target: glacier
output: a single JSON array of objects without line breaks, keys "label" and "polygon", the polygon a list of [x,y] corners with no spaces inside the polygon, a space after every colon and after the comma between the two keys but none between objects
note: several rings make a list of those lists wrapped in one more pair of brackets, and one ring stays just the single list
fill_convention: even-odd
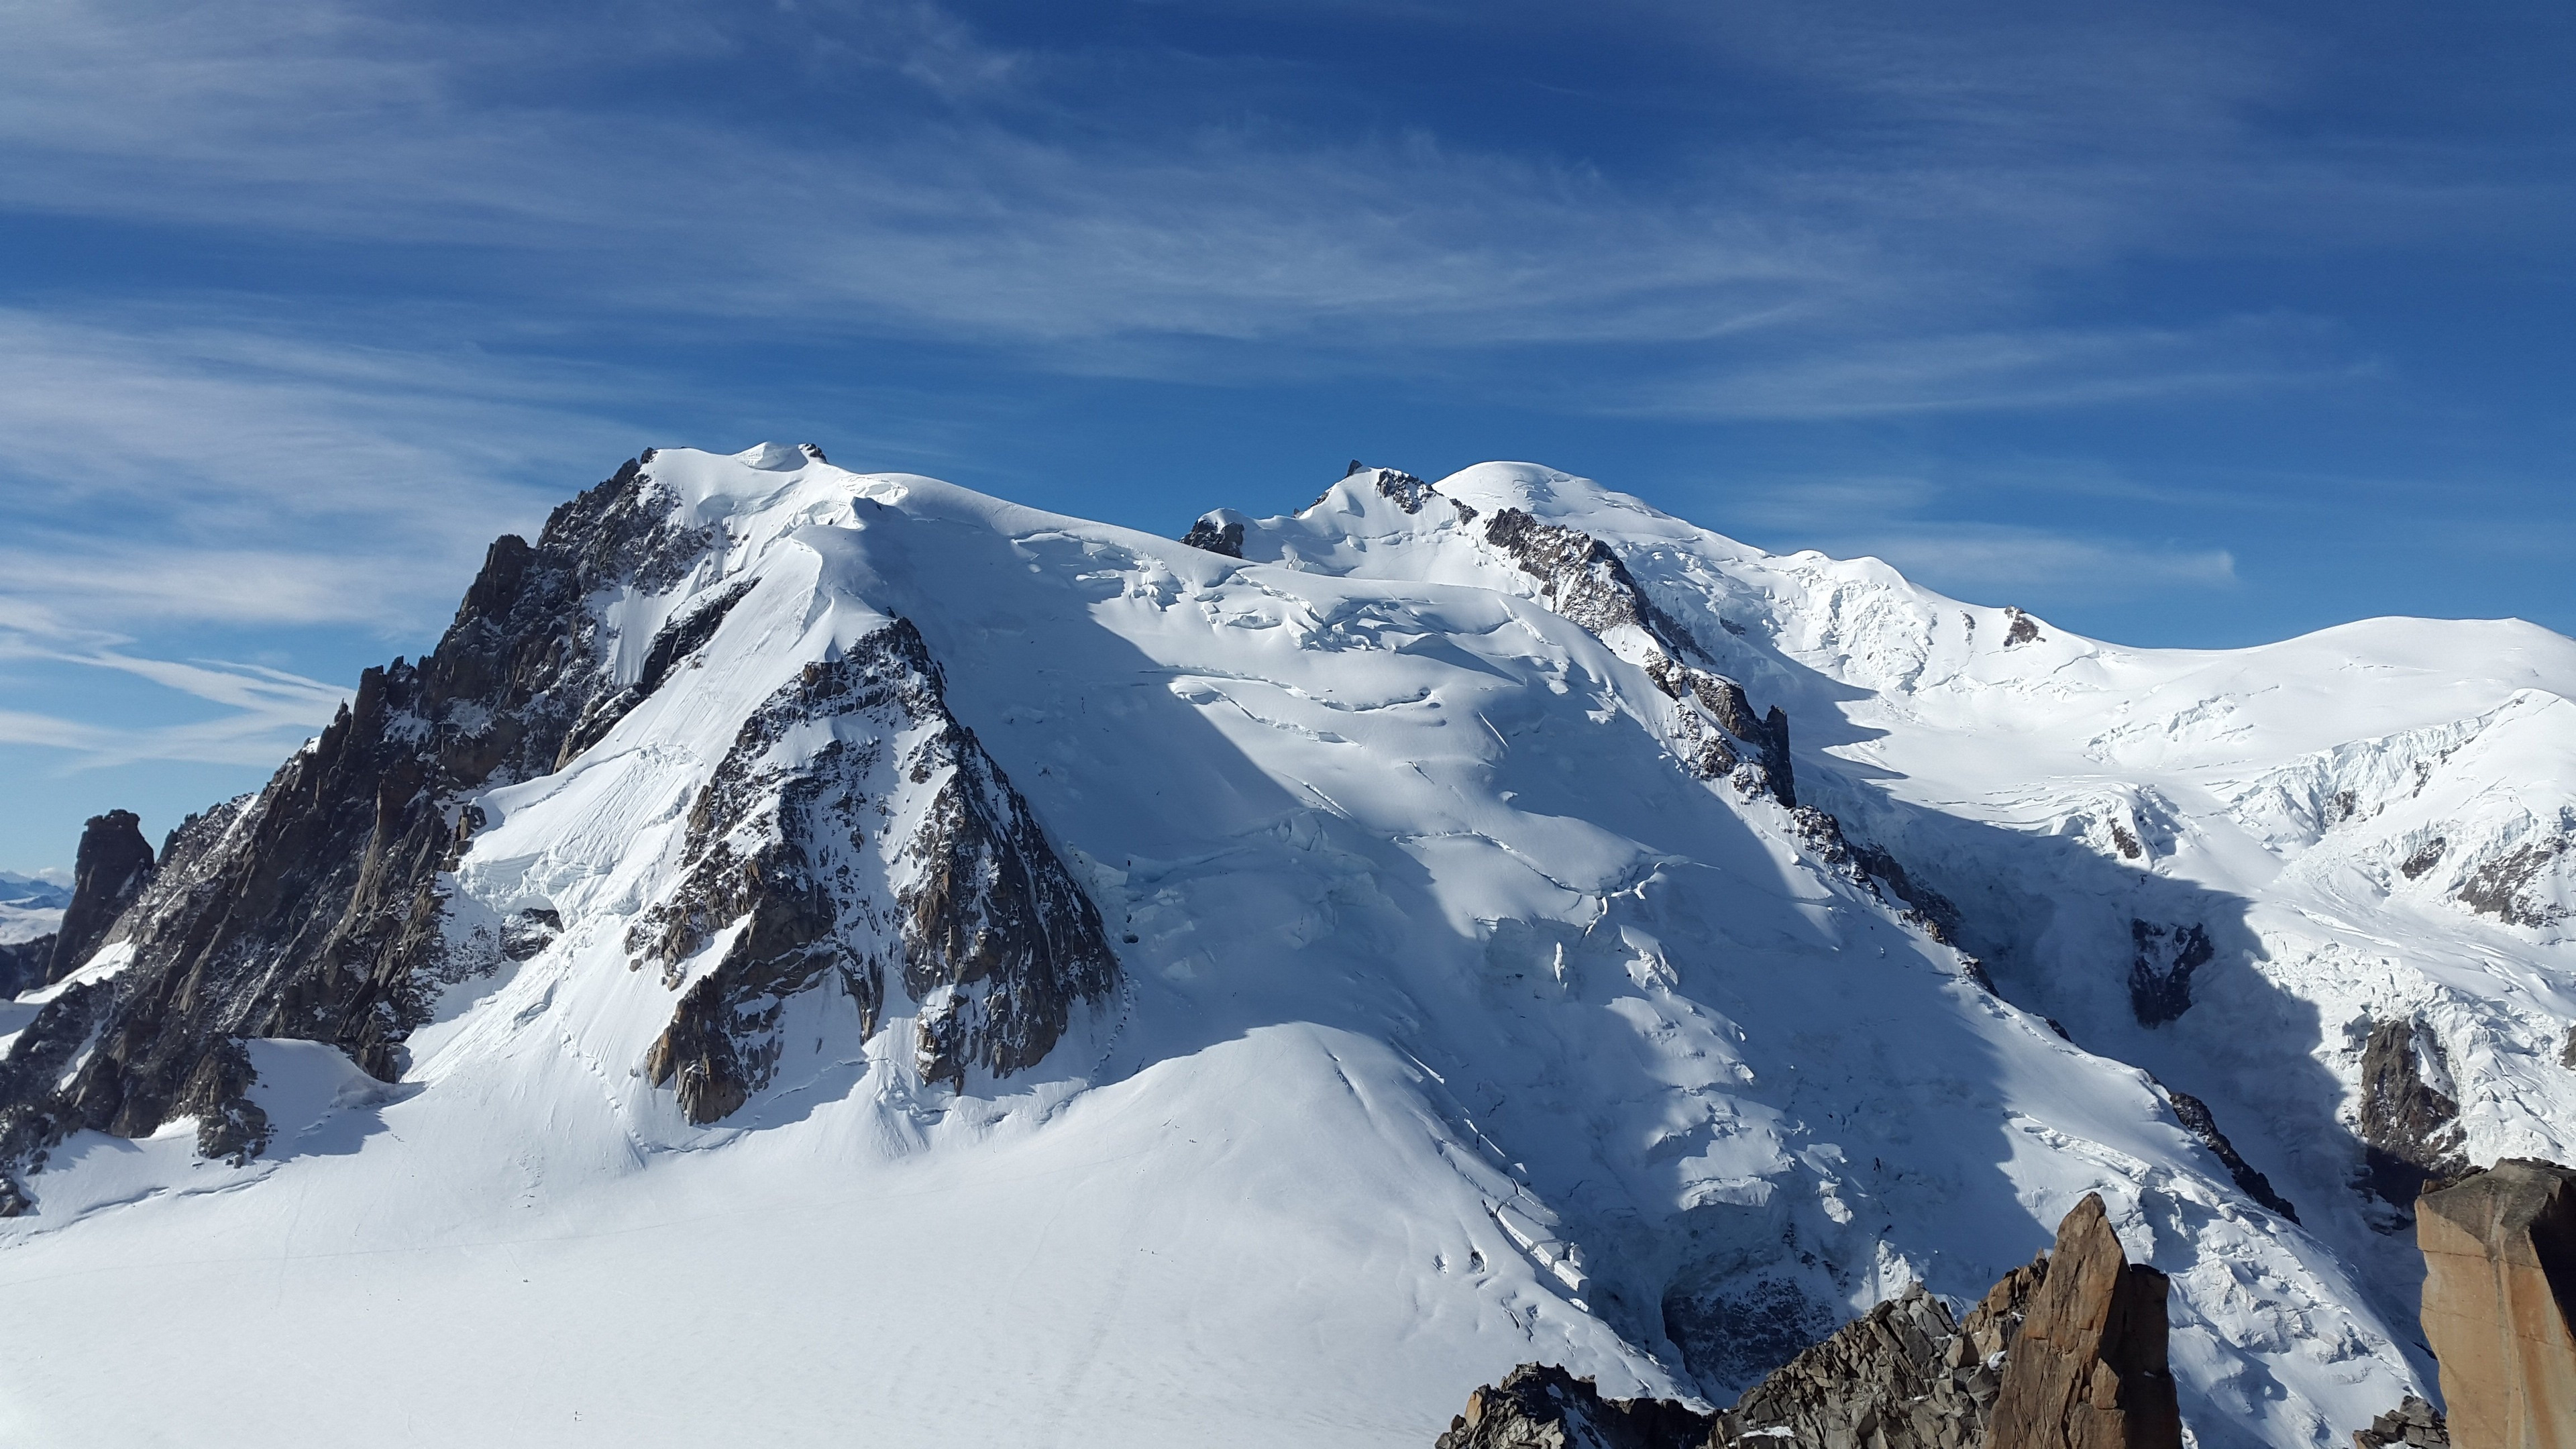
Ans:
[{"label": "glacier", "polygon": [[[582,576],[539,687],[497,713],[453,656],[377,676],[383,740],[494,741],[468,787],[374,800],[376,829],[435,875],[380,956],[404,974],[337,1017],[275,1005],[293,948],[252,932],[226,968],[241,1005],[187,1080],[147,1104],[128,1069],[116,1126],[85,1106],[122,1046],[165,944],[351,737],[346,717],[279,776],[175,834],[156,892],[73,977],[0,1006],[0,1065],[60,1128],[18,1172],[27,1210],[0,1221],[0,1436],[30,1442],[342,1443],[351,1438],[631,1443],[1428,1444],[1469,1389],[1526,1360],[1560,1363],[1618,1394],[1727,1399],[1807,1342],[1912,1282],[1970,1301],[2099,1191],[2129,1254],[2173,1276],[2173,1362],[2198,1444],[2331,1446],[2426,1382],[2404,1201],[2452,1163],[2574,1153],[2576,643],[2526,624],[2375,620],[2248,651],[2127,650],[1918,588],[1878,561],[1763,553],[1552,468],[1496,462],[1433,481],[1359,467],[1295,515],[1210,514],[1184,544],[768,443],[734,456],[656,449],[602,488],[651,524],[650,557]],[[499,547],[467,606],[496,617],[511,553]]]}]

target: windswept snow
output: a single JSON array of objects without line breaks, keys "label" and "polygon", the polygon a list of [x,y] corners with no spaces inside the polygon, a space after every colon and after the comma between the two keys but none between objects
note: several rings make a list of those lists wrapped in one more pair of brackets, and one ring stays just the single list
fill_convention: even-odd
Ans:
[{"label": "windswept snow", "polygon": [[[2102,1192],[2129,1251],[2174,1275],[2175,1366],[2200,1444],[2334,1445],[2421,1381],[2403,1259],[2353,1182],[2354,1022],[2411,1012],[2439,1041],[2474,1156],[2571,1153],[2569,877],[2576,644],[2527,626],[2376,621],[2253,651],[2126,651],[1915,588],[1878,562],[1763,554],[1551,469],[1490,463],[1432,484],[1363,470],[1295,516],[1243,519],[1242,559],[769,444],[732,457],[666,450],[648,462],[713,548],[667,591],[595,599],[624,681],[666,623],[732,600],[680,671],[556,773],[492,789],[454,880],[457,933],[552,913],[524,956],[456,986],[391,1085],[308,1042],[250,1043],[275,1138],[248,1166],[194,1160],[186,1133],[72,1139],[34,1180],[39,1211],[0,1225],[0,1438],[47,1443],[621,1442],[1427,1445],[1471,1386],[1529,1358],[1559,1362],[1617,1392],[1725,1395],[1910,1280],[1965,1299],[2035,1252],[2077,1197]],[[901,617],[944,669],[948,704],[1008,776],[1101,911],[1124,975],[1032,1072],[923,1083],[907,1018],[869,1024],[833,992],[784,1002],[777,1075],[734,1116],[694,1127],[642,1067],[685,979],[634,967],[627,931],[676,888],[691,808],[761,701]],[[1799,793],[1959,904],[1962,954],[1844,863],[1807,815],[1684,766],[1693,728],[1647,671],[1677,646],[1789,715]],[[1506,508],[1605,543],[1687,646],[1634,622],[1591,630],[1486,536]],[[2199,1096],[2306,1225],[2260,1208],[2176,1118],[2156,1082]],[[2154,930],[2206,936],[2177,1015],[2142,1026],[2131,982]]]}]

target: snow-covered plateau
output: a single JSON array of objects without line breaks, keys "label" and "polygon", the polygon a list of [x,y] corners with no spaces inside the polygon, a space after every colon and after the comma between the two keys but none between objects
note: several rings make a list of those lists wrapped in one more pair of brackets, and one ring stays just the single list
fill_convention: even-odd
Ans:
[{"label": "snow-covered plateau", "polygon": [[38,1444],[619,1443],[1428,1446],[1473,1386],[1539,1359],[1632,1392],[1724,1401],[1849,1316],[1919,1280],[1960,1306],[2035,1252],[2084,1192],[2101,1192],[2129,1255],[2172,1275],[2173,1364],[2199,1445],[2333,1446],[2427,1381],[2406,1212],[2418,1181],[2511,1154],[2576,1159],[2576,642],[2526,624],[2377,619],[2254,650],[2128,650],[1915,587],[1879,561],[1765,554],[1549,468],[1488,463],[1435,482],[1359,468],[1296,515],[1209,514],[1182,543],[768,444],[735,456],[657,450],[492,554],[435,655],[370,673],[348,711],[268,786],[174,831],[149,885],[70,975],[1,1008],[0,1442]]}]

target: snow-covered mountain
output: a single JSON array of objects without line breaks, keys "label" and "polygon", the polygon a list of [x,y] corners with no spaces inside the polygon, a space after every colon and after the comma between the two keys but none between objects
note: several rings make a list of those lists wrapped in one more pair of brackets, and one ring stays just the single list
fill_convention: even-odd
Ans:
[{"label": "snow-covered mountain", "polygon": [[1182,544],[768,444],[736,456],[654,452],[492,554],[435,655],[368,674],[350,710],[257,794],[191,819],[85,964],[0,1009],[0,1287],[0,1438],[277,1444],[385,1437],[658,1443],[1428,1444],[1469,1388],[1535,1358],[1630,1392],[1726,1398],[1843,1319],[1916,1281],[1964,1300],[2031,1256],[2078,1197],[2100,1191],[2131,1255],[2169,1272],[2182,1407],[2200,1444],[2334,1445],[2424,1380],[2398,1212],[2419,1175],[2512,1152],[2567,1158],[2576,892],[2576,643],[2525,625],[2371,622],[2246,652],[2125,651],[1917,589],[1877,562],[1762,554],[1561,472],[1490,463],[1437,482],[1359,468],[1295,516],[1208,515]]}]

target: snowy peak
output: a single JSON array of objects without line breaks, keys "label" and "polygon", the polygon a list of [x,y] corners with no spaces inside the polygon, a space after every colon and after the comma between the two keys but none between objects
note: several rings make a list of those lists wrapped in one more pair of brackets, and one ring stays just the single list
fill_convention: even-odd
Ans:
[{"label": "snowy peak", "polygon": [[[2555,1056],[2567,1027],[2565,640],[2398,625],[2232,653],[2125,650],[1915,587],[1879,561],[1768,555],[1551,468],[1487,463],[1438,480],[1359,466],[1294,515],[1213,510],[1175,542],[767,443],[734,455],[655,450],[556,511],[537,541],[498,540],[433,654],[368,672],[348,711],[261,791],[192,819],[80,969],[0,1015],[0,1279],[38,1297],[168,1241],[242,1241],[271,1281],[285,1240],[328,1227],[335,1283],[576,1345],[585,1392],[639,1405],[630,1439],[687,1437],[666,1374],[628,1352],[636,1255],[694,1280],[697,1369],[911,1442],[1060,1423],[1066,1442],[1200,1444],[1219,1422],[1251,1441],[1422,1444],[1468,1387],[1538,1356],[1627,1394],[1729,1398],[1842,1321],[1917,1284],[1962,1304],[2030,1255],[2089,1192],[2128,1251],[2174,1278],[2174,1371],[2200,1443],[2330,1444],[2420,1380],[2380,1166],[2563,1148],[2576,1082]],[[531,1310],[456,1254],[536,1241],[565,1289]],[[208,1293],[116,1317],[203,1338],[244,1286],[211,1267]],[[480,1374],[473,1333],[456,1333],[383,1373]],[[953,1366],[1001,1354],[1022,1366],[958,1400]]]}]

